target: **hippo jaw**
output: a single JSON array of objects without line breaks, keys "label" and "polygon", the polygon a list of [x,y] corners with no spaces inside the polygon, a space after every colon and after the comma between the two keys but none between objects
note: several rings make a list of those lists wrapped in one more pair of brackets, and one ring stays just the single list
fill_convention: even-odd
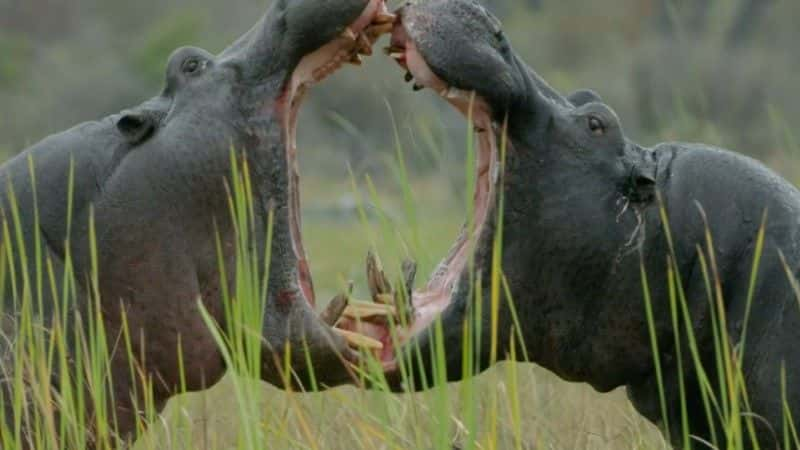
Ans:
[{"label": "hippo jaw", "polygon": [[[453,344],[461,342],[463,335],[462,325],[467,318],[465,311],[471,295],[474,270],[488,270],[495,233],[498,194],[501,186],[501,159],[503,124],[495,115],[494,101],[474,91],[463,90],[444,81],[427,62],[404,22],[403,9],[400,9],[390,44],[386,51],[407,73],[406,81],[414,80],[414,90],[431,89],[465,116],[477,136],[475,179],[472,207],[464,226],[447,254],[438,265],[424,288],[413,291],[411,284],[413,280],[406,279],[409,317],[407,321],[399,321],[403,326],[391,327],[383,320],[372,321],[347,318],[338,323],[339,327],[365,334],[380,342],[377,355],[392,389],[404,389],[402,359],[415,360],[417,348],[422,348],[423,358],[427,358],[431,345],[433,323],[440,318],[444,326],[444,341]],[[447,362],[448,377],[460,377],[461,355],[448,347]],[[372,277],[368,261],[368,279]]]},{"label": "hippo jaw", "polygon": [[[368,0],[361,14],[334,39],[302,57],[283,85],[281,93],[274,106],[274,110],[280,119],[288,177],[287,196],[288,232],[295,264],[296,282],[301,294],[313,309],[316,303],[312,277],[302,238],[302,223],[300,201],[300,176],[297,158],[297,133],[299,112],[308,92],[315,86],[347,64],[361,65],[361,55],[371,55],[374,42],[382,35],[391,30],[395,16],[389,13],[384,0]],[[329,372],[300,378],[316,378],[326,386],[333,386],[357,379],[345,363],[343,367],[347,370],[337,375],[329,369],[346,361],[354,362],[358,360],[357,350],[363,345],[360,336],[344,333],[337,333],[339,329],[333,328],[333,335],[324,338],[345,343],[348,347],[335,354],[323,351],[317,353],[311,344],[308,358],[316,368]],[[325,320],[323,312],[322,323],[327,326],[334,325]],[[292,352],[305,359],[301,352]],[[303,364],[300,360],[295,366]],[[332,358],[339,361],[328,361]],[[296,376],[298,372],[294,366]]]},{"label": "hippo jaw", "polygon": [[[354,380],[349,364],[358,360],[358,336],[340,334],[314,310],[315,296],[311,274],[302,238],[297,141],[298,116],[305,96],[310,89],[347,63],[359,63],[361,54],[371,54],[371,47],[378,38],[391,30],[395,16],[389,13],[383,0],[277,0],[256,26],[220,54],[212,65],[229,79],[239,116],[234,122],[241,147],[247,158],[254,185],[255,208],[261,219],[269,212],[274,214],[267,291],[262,332],[263,348],[261,374],[262,379],[277,386],[304,389],[314,384],[326,388]],[[286,374],[287,361],[292,371]]]},{"label": "hippo jaw", "polygon": [[394,17],[388,13],[384,0],[370,0],[361,15],[338,36],[320,48],[302,57],[283,89],[283,94],[278,100],[276,109],[281,118],[289,177],[288,195],[289,199],[288,206],[292,247],[297,260],[298,283],[305,297],[313,306],[316,302],[311,275],[302,240],[302,228],[299,185],[299,171],[297,159],[297,129],[299,112],[306,95],[312,87],[325,79],[347,64],[360,64],[361,55],[372,55],[372,45],[377,38],[391,28]]},{"label": "hippo jaw", "polygon": [[[472,121],[479,142],[474,212],[463,235],[437,271],[427,289],[413,295],[414,323],[395,340],[395,351],[381,354],[392,389],[419,389],[446,370],[447,381],[455,381],[483,370],[505,356],[512,337],[521,339],[526,347],[516,355],[534,361],[566,379],[587,382],[602,392],[624,384],[629,374],[649,370],[647,358],[625,363],[607,357],[608,349],[618,349],[619,342],[591,328],[591,316],[580,314],[583,306],[571,289],[575,283],[585,282],[588,288],[582,292],[592,292],[594,278],[562,278],[556,267],[583,268],[579,273],[598,273],[599,280],[611,279],[609,260],[597,247],[612,246],[610,254],[630,254],[631,236],[638,236],[638,212],[645,207],[653,177],[638,175],[643,155],[638,146],[627,141],[615,112],[591,95],[586,102],[566,98],[557,93],[513,52],[496,19],[474,0],[429,0],[401,8],[387,53],[409,73],[405,79],[416,82],[414,89],[430,88]],[[500,306],[492,318],[489,290],[499,289]],[[444,346],[444,368],[428,357]],[[466,324],[471,324],[472,340],[479,348],[470,348],[465,341]],[[624,324],[641,331],[639,316],[631,315]],[[441,320],[441,346],[431,322]],[[472,367],[464,367],[464,352],[471,352]],[[399,370],[394,358],[400,358],[410,370]],[[492,337],[478,340],[477,326]],[[526,319],[524,325],[516,323],[515,314]],[[597,339],[580,339],[592,332]],[[492,274],[498,262],[502,272]],[[564,245],[574,251],[564,255]],[[587,182],[575,183],[582,176]]]}]

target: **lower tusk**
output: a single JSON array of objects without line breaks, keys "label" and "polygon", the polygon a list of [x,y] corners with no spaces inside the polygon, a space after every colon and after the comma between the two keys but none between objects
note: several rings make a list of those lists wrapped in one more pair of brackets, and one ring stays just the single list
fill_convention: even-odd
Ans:
[{"label": "lower tusk", "polygon": [[355,333],[340,329],[334,327],[334,332],[341,336],[352,346],[358,348],[363,348],[371,350],[382,350],[384,347],[380,341],[361,334]]},{"label": "lower tusk", "polygon": [[321,320],[326,324],[333,327],[339,320],[348,306],[349,300],[348,295],[337,295],[320,315]]},{"label": "lower tusk", "polygon": [[356,320],[364,320],[378,317],[383,318],[393,316],[396,314],[396,308],[389,304],[370,303],[353,301],[344,309],[343,314],[346,317]]}]

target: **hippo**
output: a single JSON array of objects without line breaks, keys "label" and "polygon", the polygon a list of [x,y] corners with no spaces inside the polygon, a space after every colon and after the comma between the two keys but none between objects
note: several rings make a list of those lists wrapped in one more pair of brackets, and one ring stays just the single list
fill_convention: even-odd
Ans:
[{"label": "hippo", "polygon": [[[97,301],[110,350],[119,342],[124,326],[131,337],[131,352],[115,351],[109,355],[113,402],[110,407],[121,442],[130,437],[145,399],[151,399],[158,410],[177,392],[201,390],[215,384],[227,370],[226,363],[202,312],[227,332],[223,291],[235,296],[237,232],[231,211],[234,166],[247,167],[252,197],[252,244],[258,251],[259,267],[269,267],[261,339],[263,345],[261,379],[281,387],[300,389],[332,387],[350,380],[359,344],[370,341],[333,328],[314,311],[315,295],[301,236],[296,145],[297,114],[307,90],[347,63],[358,64],[379,36],[391,31],[393,19],[383,0],[277,0],[253,28],[216,56],[200,48],[179,48],[168,59],[164,91],[140,105],[44,139],[0,167],[3,218],[19,241],[15,250],[17,270],[19,292],[4,287],[4,324],[14,322],[25,271],[33,279],[41,262],[48,259],[56,282],[33,294],[36,316],[43,327],[52,327],[58,299],[48,293],[61,291],[66,260],[74,274],[78,314]],[[11,392],[4,392],[6,418],[12,423]],[[140,374],[153,382],[150,387],[137,386]],[[6,372],[13,358],[4,358]],[[284,363],[293,370],[286,377]],[[57,375],[52,386],[58,391]]]},{"label": "hippo", "polygon": [[[594,92],[586,89],[565,97],[551,87],[515,53],[498,20],[474,0],[430,0],[401,7],[387,52],[402,68],[415,90],[430,89],[470,119],[477,146],[474,207],[463,231],[424,289],[406,290],[411,300],[393,320],[349,320],[341,326],[368,334],[385,345],[377,356],[384,367],[388,386],[398,391],[429,388],[436,380],[459,381],[510,357],[539,364],[566,381],[587,383],[601,393],[624,386],[635,409],[658,426],[675,447],[690,446],[689,437],[715,443],[739,442],[744,449],[758,441],[762,449],[782,445],[784,435],[800,425],[788,412],[800,413],[800,313],[795,278],[800,268],[800,191],[754,159],[722,149],[691,143],[665,143],[646,148],[628,138],[616,113]],[[749,403],[740,402],[740,415],[723,419],[721,397],[728,388],[725,367],[736,366]],[[738,441],[724,434],[724,425],[753,418]],[[702,387],[719,399],[707,414]],[[385,295],[382,283],[371,283],[374,294]],[[717,363],[725,355],[730,365]]]}]

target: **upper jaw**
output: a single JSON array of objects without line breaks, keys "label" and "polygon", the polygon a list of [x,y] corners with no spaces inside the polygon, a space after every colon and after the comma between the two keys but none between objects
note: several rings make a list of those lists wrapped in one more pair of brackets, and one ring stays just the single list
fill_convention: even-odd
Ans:
[{"label": "upper jaw", "polygon": [[219,55],[219,61],[235,64],[239,67],[242,80],[247,84],[255,84],[273,80],[277,77],[289,77],[294,73],[304,58],[334,41],[348,29],[371,30],[373,41],[383,33],[374,27],[389,14],[384,0],[293,0],[289,1],[276,1],[255,26]]}]

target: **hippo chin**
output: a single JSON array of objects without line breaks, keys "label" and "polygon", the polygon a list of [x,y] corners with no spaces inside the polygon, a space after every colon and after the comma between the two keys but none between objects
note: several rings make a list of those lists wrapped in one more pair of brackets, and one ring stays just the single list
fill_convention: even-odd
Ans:
[{"label": "hippo chin", "polygon": [[[314,293],[301,237],[295,139],[298,111],[305,91],[347,62],[357,62],[379,36],[391,30],[394,16],[388,13],[383,0],[277,0],[258,25],[217,56],[197,48],[180,48],[169,59],[163,93],[125,112],[79,126],[41,141],[1,167],[0,184],[13,188],[20,219],[21,243],[29,256],[27,268],[33,278],[41,258],[48,258],[59,275],[69,254],[77,281],[78,311],[86,309],[92,286],[83,282],[94,264],[90,249],[90,214],[96,238],[97,287],[108,339],[119,339],[124,315],[132,339],[133,364],[123,352],[115,352],[111,361],[116,427],[123,439],[136,428],[137,408],[148,397],[159,407],[183,385],[188,390],[202,389],[215,383],[226,370],[223,358],[197,306],[199,298],[217,324],[226,324],[221,291],[234,292],[237,239],[229,202],[232,150],[249,165],[254,207],[255,248],[266,249],[268,216],[272,215],[273,227],[269,266],[269,284],[263,320],[263,380],[284,387],[283,363],[291,363],[290,383],[297,387],[310,386],[312,370],[320,386],[333,386],[350,380],[349,363],[358,357],[347,341],[314,313]],[[51,325],[55,299],[48,297],[49,287],[35,299],[46,327]],[[70,229],[67,218],[68,180],[71,166],[75,170]],[[154,384],[147,394],[132,375],[134,365]],[[4,311],[13,319],[16,303],[11,292],[5,292]],[[5,195],[1,201],[5,218],[11,218],[11,203]],[[228,273],[220,277],[220,254]],[[287,344],[295,348],[288,360],[284,352]],[[29,162],[33,162],[36,184],[29,173]]]},{"label": "hippo chin", "polygon": [[[731,344],[742,344],[751,271],[762,215],[767,210],[766,233],[746,331],[747,340],[741,363],[750,409],[741,417],[759,415],[754,428],[763,448],[776,445],[770,430],[783,437],[781,367],[786,366],[786,405],[798,415],[800,407],[800,309],[785,268],[796,274],[800,259],[800,191],[756,161],[731,152],[697,144],[671,143],[645,148],[626,138],[617,115],[590,90],[564,97],[553,89],[515,54],[496,19],[471,0],[429,0],[401,8],[389,52],[419,88],[430,88],[472,120],[479,145],[473,218],[427,286],[412,294],[413,323],[398,339],[377,322],[349,326],[383,340],[390,349],[381,355],[394,389],[418,389],[442,376],[430,357],[435,347],[431,323],[440,318],[448,380],[459,380],[511,354],[512,339],[519,358],[526,349],[528,358],[567,380],[585,382],[603,393],[625,385],[636,408],[652,422],[669,421],[665,431],[677,446],[687,434],[710,440],[712,425],[718,438],[723,433],[722,422],[707,419],[684,328],[680,328],[682,357],[679,362],[670,309],[668,261],[683,285],[699,360],[715,394],[722,391],[714,346],[714,330],[704,269],[717,278]],[[648,281],[665,390],[667,418],[662,417],[643,291],[643,273]],[[464,324],[479,323],[484,338],[472,334],[474,367],[464,368]],[[680,377],[685,383],[689,430],[681,429]],[[493,284],[500,294],[499,309],[493,312],[490,296]],[[502,273],[492,273],[492,259],[501,255]],[[660,214],[662,204],[669,219],[671,242]],[[512,297],[519,323],[516,328],[506,292]],[[476,297],[474,278],[482,288],[480,305],[470,300]],[[405,361],[407,376],[400,376],[396,361]],[[711,251],[706,230],[714,237]],[[502,253],[492,251],[496,240]],[[479,305],[481,314],[472,318]]]}]

